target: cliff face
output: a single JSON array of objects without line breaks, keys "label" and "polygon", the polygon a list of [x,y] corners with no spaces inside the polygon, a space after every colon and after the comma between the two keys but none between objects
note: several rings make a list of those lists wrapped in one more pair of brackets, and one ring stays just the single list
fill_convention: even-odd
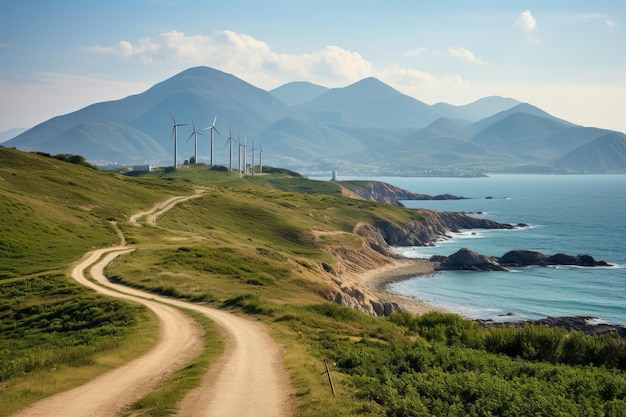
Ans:
[{"label": "cliff face", "polygon": [[341,185],[345,194],[351,197],[356,198],[396,205],[401,205],[400,200],[454,200],[463,199],[465,198],[447,194],[433,196],[424,194],[414,193],[386,183],[375,181],[353,181],[351,182],[342,182]]},{"label": "cliff face", "polygon": [[426,246],[431,244],[452,232],[457,232],[462,229],[512,229],[517,227],[513,225],[500,223],[485,219],[476,218],[462,213],[442,212],[438,212],[430,210],[420,209],[418,211],[422,220],[412,222],[406,225],[398,226],[385,221],[378,222],[375,226],[380,232],[384,240],[388,245],[395,246]]},{"label": "cliff face", "polygon": [[[339,246],[326,248],[337,261],[337,268],[330,273],[334,276],[332,280],[335,286],[326,297],[336,303],[376,315],[387,315],[396,311],[401,311],[401,307],[395,303],[383,302],[374,295],[363,289],[356,283],[338,279],[347,275],[357,276],[361,273],[387,264],[394,255],[391,246],[426,246],[432,244],[442,237],[463,229],[512,229],[516,226],[473,217],[462,213],[438,212],[430,210],[419,209],[420,219],[401,225],[396,225],[383,219],[373,224],[358,223],[352,232],[362,238],[363,246],[357,249],[350,249]],[[380,182],[371,182],[357,190],[351,188],[346,194],[352,197],[398,204],[396,200],[425,199],[438,198],[412,193]]]}]

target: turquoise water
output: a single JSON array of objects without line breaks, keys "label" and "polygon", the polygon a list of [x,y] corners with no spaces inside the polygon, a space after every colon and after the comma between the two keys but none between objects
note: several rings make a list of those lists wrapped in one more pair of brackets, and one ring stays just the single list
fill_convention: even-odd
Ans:
[{"label": "turquoise water", "polygon": [[[472,198],[467,200],[404,202],[409,207],[421,207],[444,211],[484,212],[479,216],[506,223],[527,223],[531,227],[510,231],[469,231],[461,233],[432,247],[399,248],[404,255],[410,257],[429,257],[434,254],[450,255],[463,246],[485,255],[500,256],[512,249],[529,249],[548,253],[589,254],[597,260],[604,260],[615,266],[608,268],[559,267],[555,268],[536,267],[516,268],[509,272],[475,272],[445,271],[392,284],[389,289],[442,307],[467,317],[500,320],[536,319],[551,316],[593,316],[604,322],[626,325],[626,175],[554,176],[532,175],[494,175],[486,178],[414,178],[394,177],[374,178],[412,191],[427,194],[454,194]],[[516,314],[512,318],[500,316],[510,312]]]}]

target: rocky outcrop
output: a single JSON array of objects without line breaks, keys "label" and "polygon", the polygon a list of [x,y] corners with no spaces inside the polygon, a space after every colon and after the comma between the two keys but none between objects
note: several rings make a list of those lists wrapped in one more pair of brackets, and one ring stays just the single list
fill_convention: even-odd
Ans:
[{"label": "rocky outcrop", "polygon": [[443,212],[438,212],[431,210],[420,209],[416,211],[421,219],[402,225],[397,225],[387,221],[378,221],[373,225],[378,229],[386,243],[393,246],[424,246],[431,245],[442,237],[449,236],[450,233],[459,231],[463,229],[512,229],[525,225],[513,225],[500,223],[486,219],[477,218],[463,213]]},{"label": "rocky outcrop", "polygon": [[596,261],[592,256],[586,255],[579,255],[575,256],[560,253],[555,255],[550,256],[536,251],[522,250],[515,250],[508,252],[500,258],[494,257],[489,258],[465,248],[463,248],[448,257],[438,257],[435,261],[439,262],[438,270],[461,270],[484,271],[508,271],[507,267],[544,266],[577,266],[586,267],[609,266],[611,265],[604,261]]},{"label": "rocky outcrop", "polygon": [[538,266],[577,266],[586,267],[611,266],[606,262],[601,260],[597,261],[591,255],[571,255],[560,253],[553,255],[547,255],[536,251],[522,250],[513,250],[508,252],[498,259],[500,265],[521,267],[537,265]]},{"label": "rocky outcrop", "polygon": [[352,197],[357,197],[366,200],[379,202],[396,205],[402,205],[399,201],[406,200],[452,200],[465,199],[462,197],[446,194],[433,196],[424,194],[414,193],[383,182],[373,181],[351,181],[340,183],[347,192],[346,194]]},{"label": "rocky outcrop", "polygon": [[483,255],[477,253],[466,248],[463,248],[449,256],[439,264],[436,270],[459,270],[482,271],[508,271],[508,269],[502,266],[496,261]]},{"label": "rocky outcrop", "polygon": [[520,267],[532,265],[540,265],[545,262],[548,257],[540,252],[527,250],[514,250],[508,252],[501,257],[500,256],[499,263],[502,265]]},{"label": "rocky outcrop", "polygon": [[381,316],[388,316],[393,313],[398,312],[402,312],[403,310],[396,302],[383,302],[376,299],[362,291],[353,287],[343,286],[339,286],[339,291],[335,291],[333,301],[338,304],[343,306],[352,308],[372,315]]},{"label": "rocky outcrop", "polygon": [[605,267],[607,266],[612,266],[606,262],[601,260],[597,262],[591,255],[578,255],[576,256],[560,253],[550,256],[546,260],[546,265],[568,265],[572,266],[593,267],[601,266]]}]

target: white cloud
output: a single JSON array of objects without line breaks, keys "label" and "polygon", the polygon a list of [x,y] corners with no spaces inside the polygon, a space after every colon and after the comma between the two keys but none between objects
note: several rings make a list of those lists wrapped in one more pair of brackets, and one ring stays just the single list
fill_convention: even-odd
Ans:
[{"label": "white cloud", "polygon": [[535,30],[536,30],[538,25],[536,20],[533,16],[530,10],[526,10],[518,15],[518,17],[514,25],[514,27],[525,33],[527,42],[534,44],[539,43],[539,38],[534,35]]},{"label": "white cloud", "polygon": [[[451,76],[437,76],[427,72],[392,64],[384,67],[375,68],[372,64],[357,52],[347,50],[335,45],[328,46],[320,50],[302,54],[290,54],[278,53],[267,44],[248,35],[229,31],[214,32],[211,36],[198,35],[190,36],[178,31],[170,31],[155,37],[144,38],[137,42],[122,41],[111,47],[96,46],[88,48],[90,52],[117,56],[126,59],[137,58],[146,63],[162,62],[190,65],[207,65],[233,74],[259,87],[269,89],[290,81],[304,80],[330,87],[344,86],[370,76],[375,76],[394,86],[409,86],[416,91],[433,91],[448,88],[458,88],[467,84],[459,75]],[[456,48],[453,52],[464,59],[476,63],[484,63],[481,59],[463,48]],[[416,56],[428,50],[422,46],[404,54]]]},{"label": "white cloud", "polygon": [[605,21],[606,27],[610,29],[614,29],[616,25],[617,24],[613,21],[609,19],[606,19]]},{"label": "white cloud", "polygon": [[416,57],[428,52],[428,49],[424,47],[419,47],[405,52],[405,56],[410,57]]},{"label": "white cloud", "polygon": [[277,53],[266,43],[248,35],[229,31],[214,32],[211,36],[198,35],[190,36],[178,31],[170,31],[155,37],[148,37],[133,43],[124,40],[112,47],[94,46],[86,49],[90,52],[117,56],[126,59],[137,58],[146,63],[157,62],[164,62],[188,65],[206,65],[232,73],[256,85],[267,88],[282,82],[303,79],[313,82],[331,84],[335,85],[358,80],[372,74],[372,65],[359,54],[336,46],[328,46],[319,51],[298,55]]},{"label": "white cloud", "polygon": [[394,87],[403,93],[411,96],[423,101],[434,102],[439,101],[438,97],[444,92],[458,91],[463,89],[469,85],[459,75],[438,77],[430,73],[410,68],[402,67],[397,65],[393,65],[381,70],[376,71],[374,75],[382,81]]},{"label": "white cloud", "polygon": [[518,15],[518,18],[515,23],[515,27],[525,33],[530,34],[534,32],[537,27],[537,23],[530,10],[526,10]]},{"label": "white cloud", "polygon": [[448,50],[451,56],[455,57],[460,58],[468,62],[476,64],[486,64],[486,62],[479,58],[472,52],[464,48],[459,46],[460,47],[449,47]]}]

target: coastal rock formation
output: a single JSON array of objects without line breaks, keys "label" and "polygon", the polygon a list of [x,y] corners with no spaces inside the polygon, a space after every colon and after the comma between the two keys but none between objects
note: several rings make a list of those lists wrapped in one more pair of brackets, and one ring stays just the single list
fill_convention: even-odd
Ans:
[{"label": "coastal rock formation", "polygon": [[345,286],[341,286],[339,291],[335,292],[333,301],[338,304],[343,306],[352,308],[370,314],[378,316],[388,316],[395,312],[402,312],[403,310],[396,302],[382,302],[375,299],[371,296],[356,288]]},{"label": "coastal rock formation", "polygon": [[580,255],[574,256],[561,253],[558,253],[547,258],[546,263],[548,265],[567,265],[589,267],[606,266],[612,266],[606,262],[601,260],[597,262],[592,256],[586,255]]},{"label": "coastal rock formation", "polygon": [[544,264],[548,257],[540,252],[527,250],[514,250],[506,253],[499,259],[499,263],[503,265],[520,267],[532,265],[539,265]]},{"label": "coastal rock formation", "polygon": [[571,255],[560,253],[550,256],[536,251],[522,250],[513,250],[508,252],[498,259],[500,265],[521,267],[534,265],[543,266],[559,266],[557,265],[570,266],[594,267],[601,266],[611,266],[606,262],[601,260],[599,262],[589,255]]},{"label": "coastal rock formation", "polygon": [[455,200],[464,199],[466,198],[447,194],[433,196],[424,194],[414,193],[386,183],[377,181],[350,181],[341,183],[344,193],[354,198],[358,198],[366,200],[373,201],[402,206],[400,201],[405,200]]},{"label": "coastal rock formation", "polygon": [[463,213],[445,212],[437,212],[432,210],[420,209],[417,211],[421,218],[404,225],[398,225],[385,221],[379,221],[374,225],[379,231],[387,244],[393,246],[426,246],[432,244],[442,237],[448,236],[451,232],[457,232],[463,229],[512,229],[523,226],[499,223],[491,220],[477,218]]},{"label": "coastal rock formation", "polygon": [[448,257],[435,269],[440,270],[460,270],[483,271],[508,271],[508,269],[502,266],[492,259],[465,248],[463,248]]},{"label": "coastal rock formation", "polygon": [[550,256],[536,251],[522,250],[515,250],[508,252],[500,258],[495,257],[489,258],[465,248],[463,248],[448,257],[438,257],[432,261],[440,262],[437,270],[462,270],[485,271],[508,271],[507,267],[544,266],[577,266],[586,267],[609,266],[611,265],[604,261],[596,261],[591,255],[577,255],[577,256],[560,253]]}]

